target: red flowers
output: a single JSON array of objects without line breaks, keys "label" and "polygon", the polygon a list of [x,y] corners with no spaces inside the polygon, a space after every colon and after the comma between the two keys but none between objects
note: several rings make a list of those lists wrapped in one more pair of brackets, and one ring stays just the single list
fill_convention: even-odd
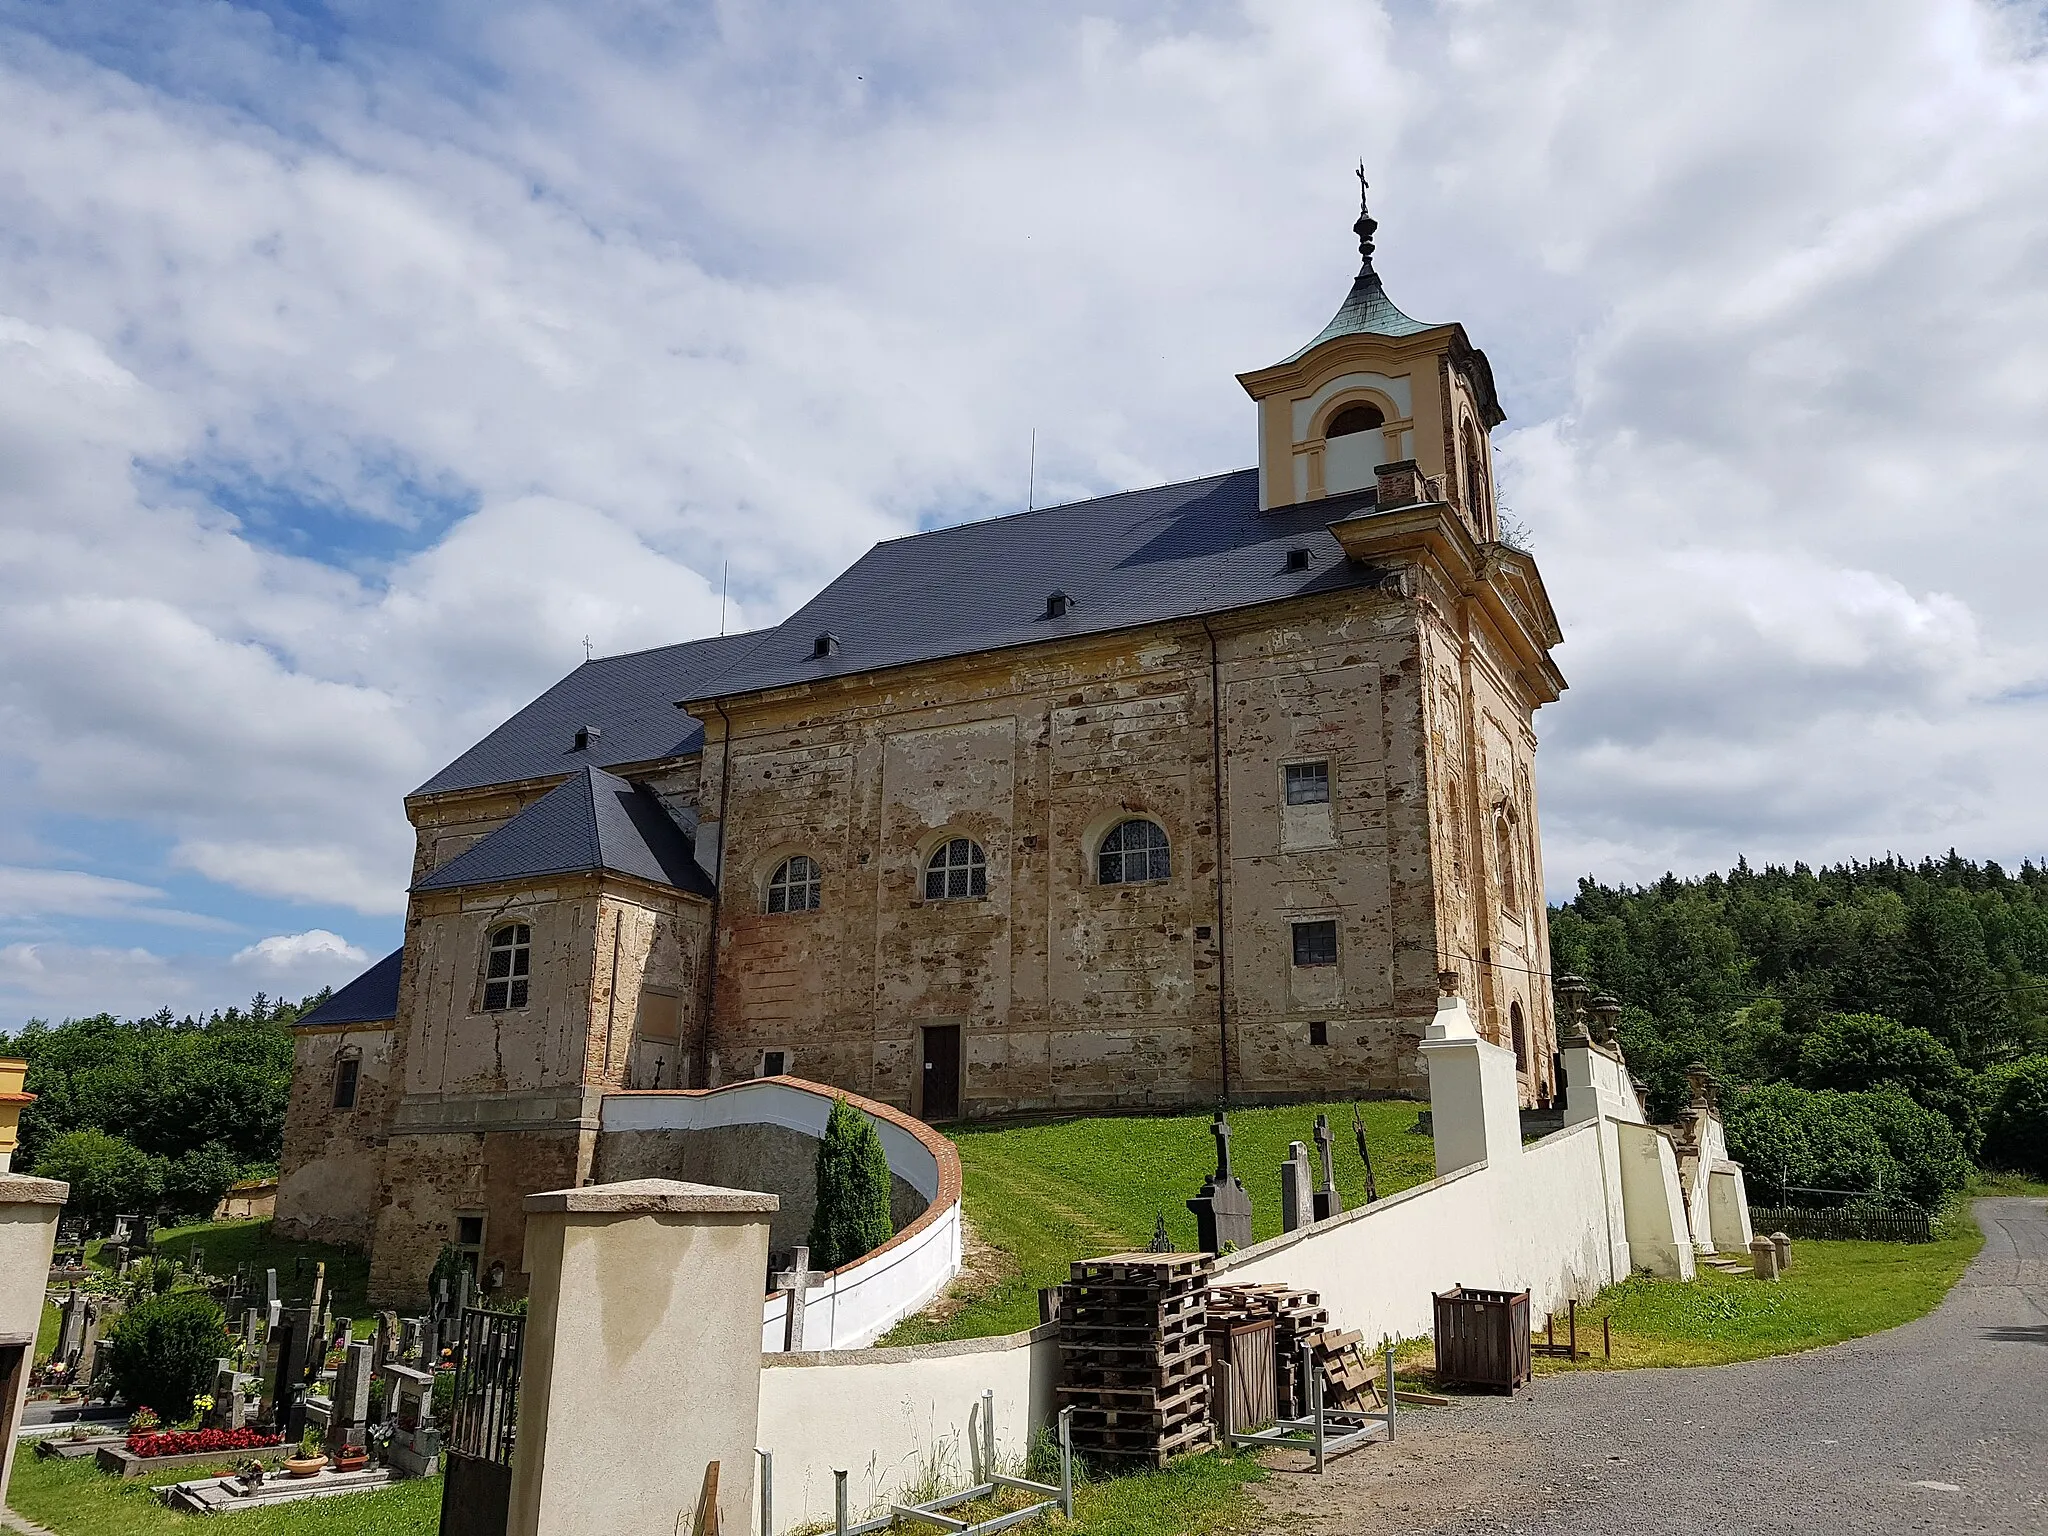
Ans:
[{"label": "red flowers", "polygon": [[274,1447],[281,1444],[284,1437],[247,1428],[231,1430],[210,1428],[194,1431],[166,1431],[132,1434],[127,1439],[127,1448],[132,1454],[146,1458],[206,1452],[230,1452]]}]

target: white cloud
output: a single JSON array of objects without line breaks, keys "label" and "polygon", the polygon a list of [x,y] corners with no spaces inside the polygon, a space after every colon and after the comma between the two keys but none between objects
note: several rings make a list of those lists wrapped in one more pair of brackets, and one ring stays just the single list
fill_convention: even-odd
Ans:
[{"label": "white cloud", "polygon": [[296,973],[315,967],[331,972],[336,966],[361,967],[370,958],[366,951],[325,929],[312,929],[301,933],[274,935],[263,939],[237,952],[230,962],[236,966],[285,973]]},{"label": "white cloud", "polygon": [[1875,0],[1854,10],[1737,3],[1365,6],[1095,4],[960,13],[789,3],[680,16],[537,4],[446,10],[446,25],[304,46],[252,12],[172,4],[125,13],[132,53],[93,36],[9,34],[0,83],[11,128],[0,299],[0,791],[26,817],[129,818],[170,842],[172,864],[245,892],[394,912],[410,861],[399,796],[581,657],[708,633],[726,563],[745,622],[772,620],[878,537],[1019,503],[1034,427],[1041,501],[1246,463],[1253,420],[1233,374],[1289,353],[1324,321],[1349,280],[1349,160],[1373,164],[1383,272],[1410,313],[1461,320],[1492,357],[1512,421],[1499,436],[1511,504],[1529,525],[1566,630],[1567,697],[1541,719],[1547,868],[1552,883],[1720,863],[1947,846],[2009,858],[2043,851],[2027,766],[2041,755],[2048,614],[2033,592],[2048,525],[2031,513],[2047,474],[2048,56],[2032,11],[1960,0]]},{"label": "white cloud", "polygon": [[0,920],[29,919],[40,921],[63,917],[137,920],[173,926],[223,930],[231,926],[216,919],[162,905],[168,899],[164,890],[136,882],[73,870],[0,865]]}]

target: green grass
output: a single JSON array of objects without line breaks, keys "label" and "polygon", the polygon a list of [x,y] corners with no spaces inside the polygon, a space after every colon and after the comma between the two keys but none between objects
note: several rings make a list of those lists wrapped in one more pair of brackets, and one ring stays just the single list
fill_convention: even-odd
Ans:
[{"label": "green grass", "polygon": [[238,1264],[250,1264],[256,1296],[262,1296],[263,1270],[274,1267],[278,1270],[280,1297],[288,1302],[305,1300],[311,1295],[316,1263],[326,1262],[328,1285],[335,1313],[361,1320],[369,1315],[367,1296],[368,1259],[362,1250],[319,1243],[288,1240],[275,1235],[267,1218],[202,1224],[162,1230],[154,1236],[155,1252],[188,1263],[193,1246],[203,1248],[204,1266],[211,1275],[231,1275]]},{"label": "green grass", "polygon": [[2048,1197],[2048,1183],[2023,1174],[1980,1169],[1965,1191],[1965,1196],[2016,1196],[2038,1198]]},{"label": "green grass", "polygon": [[36,1342],[34,1348],[34,1358],[38,1361],[46,1359],[54,1352],[61,1328],[61,1312],[56,1304],[46,1299],[42,1305]]},{"label": "green grass", "polygon": [[1213,1452],[1179,1459],[1164,1469],[1084,1484],[1076,1489],[1074,1530],[1093,1536],[1219,1536],[1262,1529],[1261,1511],[1246,1486],[1266,1476],[1252,1456]]},{"label": "green grass", "polygon": [[[1847,1241],[1794,1241],[1792,1268],[1776,1284],[1703,1267],[1691,1285],[1638,1275],[1610,1288],[1579,1309],[1579,1344],[1594,1351],[1590,1365],[1601,1368],[1601,1319],[1611,1318],[1615,1367],[1715,1365],[1810,1349],[1889,1329],[1921,1316],[1937,1305],[1982,1246],[1982,1235],[1964,1207],[1947,1212],[1937,1225],[1937,1240],[1926,1244]],[[1560,1362],[1538,1360],[1538,1370],[1571,1368]]]},{"label": "green grass", "polygon": [[[1209,1113],[1185,1115],[1079,1117],[948,1132],[961,1152],[966,1215],[980,1241],[1000,1251],[1000,1276],[965,1276],[954,1288],[967,1302],[943,1321],[917,1316],[898,1325],[882,1342],[904,1344],[1004,1334],[1037,1324],[1039,1288],[1067,1279],[1072,1260],[1147,1246],[1160,1213],[1177,1248],[1194,1249],[1195,1221],[1184,1205],[1215,1165]],[[1291,1140],[1309,1141],[1316,1112],[1327,1112],[1336,1135],[1337,1185],[1349,1209],[1363,1202],[1364,1174],[1351,1133],[1351,1105],[1340,1103],[1231,1111],[1233,1169],[1252,1197],[1255,1240],[1279,1235],[1279,1168]],[[1414,1131],[1420,1103],[1387,1099],[1363,1105],[1378,1190],[1384,1196],[1435,1177],[1433,1140]]]},{"label": "green grass", "polygon": [[232,1469],[229,1461],[217,1468],[188,1467],[125,1482],[98,1471],[90,1460],[40,1460],[25,1446],[16,1459],[7,1501],[15,1511],[63,1536],[164,1536],[170,1532],[198,1536],[223,1522],[239,1536],[329,1536],[344,1531],[356,1536],[431,1536],[438,1530],[441,1483],[438,1478],[411,1480],[386,1489],[210,1517],[171,1512],[160,1505],[150,1488]]}]

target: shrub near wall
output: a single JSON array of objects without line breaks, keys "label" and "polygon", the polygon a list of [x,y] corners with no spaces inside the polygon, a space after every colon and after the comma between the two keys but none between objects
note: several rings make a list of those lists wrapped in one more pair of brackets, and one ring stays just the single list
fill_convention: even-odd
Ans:
[{"label": "shrub near wall", "polygon": [[1983,1152],[1986,1161],[1996,1167],[2048,1177],[2048,1055],[2033,1055],[1992,1069],[1985,1075],[1990,1101]]},{"label": "shrub near wall", "polygon": [[1731,1157],[1744,1165],[1753,1197],[1775,1196],[1778,1184],[1906,1199],[1929,1208],[1968,1182],[1972,1169],[1961,1140],[1950,1122],[1892,1087],[1870,1092],[1811,1091],[1786,1084],[1770,1084],[1741,1095],[1729,1110],[1726,1125]]},{"label": "shrub near wall", "polygon": [[118,1319],[108,1344],[109,1369],[118,1395],[132,1408],[150,1407],[165,1421],[177,1421],[192,1414],[194,1399],[210,1384],[216,1360],[226,1348],[225,1318],[220,1308],[202,1292],[188,1291],[153,1296],[138,1303]]}]

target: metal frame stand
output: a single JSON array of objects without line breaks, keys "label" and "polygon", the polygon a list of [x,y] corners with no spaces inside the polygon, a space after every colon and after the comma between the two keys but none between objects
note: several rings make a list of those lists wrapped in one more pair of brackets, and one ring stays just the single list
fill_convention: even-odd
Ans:
[{"label": "metal frame stand", "polygon": [[1308,1383],[1311,1407],[1306,1417],[1277,1419],[1270,1427],[1241,1432],[1230,1422],[1231,1394],[1222,1393],[1225,1421],[1220,1430],[1225,1443],[1234,1446],[1281,1447],[1313,1451],[1318,1475],[1325,1471],[1328,1459],[1374,1443],[1394,1440],[1397,1410],[1394,1383],[1393,1347],[1390,1340],[1384,1348],[1383,1410],[1378,1412],[1334,1411],[1326,1409],[1324,1376],[1315,1368],[1312,1348],[1304,1343],[1301,1350],[1302,1379]]},{"label": "metal frame stand", "polygon": [[[994,1392],[984,1392],[981,1405],[979,1480],[966,1488],[917,1504],[890,1504],[887,1514],[855,1524],[849,1521],[848,1472],[834,1470],[834,1536],[863,1536],[893,1528],[900,1520],[917,1523],[960,1536],[991,1536],[1056,1509],[1069,1520],[1073,1514],[1073,1453],[1071,1431],[1071,1407],[1062,1409],[1058,1418],[1060,1477],[1057,1486],[995,1472]],[[1047,1496],[1019,1509],[971,1523],[950,1517],[944,1511],[994,1495],[1003,1488]],[[772,1455],[762,1450],[762,1536],[772,1536]]]}]

